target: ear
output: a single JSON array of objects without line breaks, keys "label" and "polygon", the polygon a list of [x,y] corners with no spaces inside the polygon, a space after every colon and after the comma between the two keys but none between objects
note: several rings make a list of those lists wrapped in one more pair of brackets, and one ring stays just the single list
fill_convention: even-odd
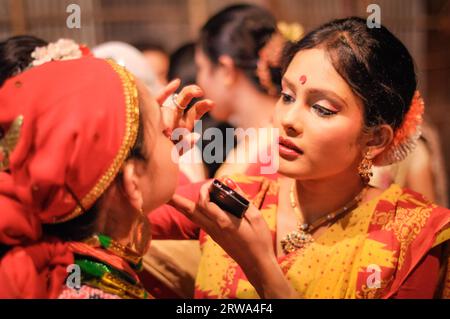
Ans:
[{"label": "ear", "polygon": [[224,82],[226,86],[230,86],[236,81],[237,77],[237,70],[235,66],[234,62],[230,56],[226,55],[221,55],[218,60],[220,68],[224,77]]},{"label": "ear", "polygon": [[143,196],[141,190],[139,186],[139,179],[137,163],[138,162],[131,160],[125,162],[122,169],[123,175],[123,186],[125,194],[129,200],[131,205],[138,210],[141,210],[143,205]]},{"label": "ear", "polygon": [[390,125],[384,124],[373,128],[369,134],[369,138],[366,144],[367,149],[369,149],[371,159],[374,159],[384,151],[388,145],[392,142],[394,135],[393,129]]}]

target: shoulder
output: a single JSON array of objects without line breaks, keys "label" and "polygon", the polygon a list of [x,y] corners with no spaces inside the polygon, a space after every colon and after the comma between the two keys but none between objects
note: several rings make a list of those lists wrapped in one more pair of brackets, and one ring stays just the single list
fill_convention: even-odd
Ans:
[{"label": "shoulder", "polygon": [[450,216],[450,209],[440,206],[433,202],[423,195],[410,189],[406,188],[401,188],[401,192],[398,198],[397,202],[397,206],[402,209],[406,209],[419,210],[426,212],[427,211],[433,212],[433,216],[437,214],[443,217]]},{"label": "shoulder", "polygon": [[433,237],[450,226],[450,210],[435,204],[422,195],[409,189],[393,184],[378,197],[374,212],[372,216],[371,229],[375,231],[382,230],[392,231],[398,236],[409,241],[416,237],[429,236]]},{"label": "shoulder", "polygon": [[394,231],[397,235],[409,242],[415,239],[420,238],[427,241],[431,240],[435,241],[439,239],[439,242],[435,242],[432,246],[434,246],[450,239],[449,229],[450,225],[450,210],[435,204],[422,195],[407,188],[402,188],[397,185],[392,185],[382,196],[376,210],[378,212],[388,213],[388,218],[386,218],[384,227]]},{"label": "shoulder", "polygon": [[403,188],[396,184],[392,184],[388,189],[384,190],[378,198],[379,202],[378,208],[393,210],[397,211],[398,209],[405,210],[419,210],[429,211],[427,210],[438,211],[444,214],[449,214],[450,210],[446,208],[439,206],[433,202],[423,195],[408,188]]}]

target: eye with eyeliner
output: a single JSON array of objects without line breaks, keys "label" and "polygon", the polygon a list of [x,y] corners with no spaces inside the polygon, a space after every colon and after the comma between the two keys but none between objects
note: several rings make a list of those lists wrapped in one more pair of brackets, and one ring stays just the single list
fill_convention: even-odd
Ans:
[{"label": "eye with eyeliner", "polygon": [[281,98],[284,104],[294,103],[295,101],[295,100],[292,96],[285,92],[281,92]]},{"label": "eye with eyeliner", "polygon": [[[319,104],[315,103],[311,105],[312,110],[319,116],[322,117],[329,117],[338,113],[338,112],[325,107]],[[293,97],[289,94],[285,92],[281,92],[281,97],[283,104],[290,104],[295,103],[295,98]]]},{"label": "eye with eyeliner", "polygon": [[313,104],[311,107],[319,116],[324,117],[328,117],[337,114],[337,112],[335,111],[329,110],[329,109],[322,106],[318,104]]}]

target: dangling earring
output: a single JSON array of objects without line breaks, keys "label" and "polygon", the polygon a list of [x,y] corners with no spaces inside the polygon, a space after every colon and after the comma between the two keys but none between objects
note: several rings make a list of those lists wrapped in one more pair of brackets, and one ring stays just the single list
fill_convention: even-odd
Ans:
[{"label": "dangling earring", "polygon": [[363,159],[358,168],[358,172],[365,186],[366,185],[370,182],[370,180],[373,175],[371,168],[373,163],[372,159],[370,157],[370,153],[371,152],[367,151]]}]

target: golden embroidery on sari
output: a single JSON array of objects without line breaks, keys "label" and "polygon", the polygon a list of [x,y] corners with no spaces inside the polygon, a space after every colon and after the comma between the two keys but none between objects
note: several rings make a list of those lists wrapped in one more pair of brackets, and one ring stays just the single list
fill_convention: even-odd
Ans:
[{"label": "golden embroidery on sari", "polygon": [[375,225],[383,226],[389,223],[392,223],[394,219],[395,215],[395,211],[393,208],[392,210],[386,211],[375,211],[372,220],[372,224]]},{"label": "golden embroidery on sari", "polygon": [[407,209],[402,207],[398,207],[395,218],[395,220],[391,220],[382,228],[389,231],[393,231],[397,239],[401,245],[398,263],[398,268],[401,269],[403,265],[408,247],[422,230],[431,214],[432,208],[425,208],[421,206]]},{"label": "golden embroidery on sari", "polygon": [[386,288],[388,287],[392,280],[392,276],[389,280],[381,280],[380,285],[381,286],[377,288],[373,287],[368,287],[368,285],[362,285],[361,290],[357,291],[356,296],[357,299],[379,299],[383,297],[383,294]]},{"label": "golden embroidery on sari", "polygon": [[[381,230],[393,232],[400,245],[398,261],[398,269],[402,268],[405,258],[409,246],[423,229],[427,222],[435,205],[431,205],[425,200],[418,198],[414,195],[409,193],[401,193],[397,198],[393,198],[385,203],[383,210],[375,210],[373,215],[371,225],[381,226]],[[411,208],[402,207],[399,205],[393,205],[399,201],[405,203],[407,207],[411,203]]]},{"label": "golden embroidery on sari", "polygon": [[400,200],[410,203],[418,207],[421,207],[425,208],[430,207],[434,208],[437,207],[436,205],[429,201],[425,198],[424,197],[420,197],[420,198],[415,195],[408,193],[404,193]]}]

